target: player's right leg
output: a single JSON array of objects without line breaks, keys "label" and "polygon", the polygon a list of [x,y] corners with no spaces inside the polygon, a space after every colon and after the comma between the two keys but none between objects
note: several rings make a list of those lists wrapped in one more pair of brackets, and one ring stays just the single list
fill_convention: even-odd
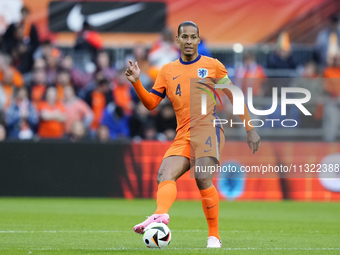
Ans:
[{"label": "player's right leg", "polygon": [[157,195],[157,208],[154,214],[149,217],[143,222],[134,226],[133,230],[137,233],[142,234],[144,230],[150,223],[155,222],[162,222],[168,225],[169,219],[168,212],[176,198],[177,193],[176,180],[187,171],[190,169],[190,163],[188,158],[183,156],[170,156],[165,158],[164,158],[158,172],[157,181],[159,185]]}]

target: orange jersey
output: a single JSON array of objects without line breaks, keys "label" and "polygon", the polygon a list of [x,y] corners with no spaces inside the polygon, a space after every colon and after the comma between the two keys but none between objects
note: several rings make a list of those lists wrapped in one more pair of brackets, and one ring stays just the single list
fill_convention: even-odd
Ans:
[{"label": "orange jersey", "polygon": [[[64,123],[56,120],[41,120],[38,131],[39,136],[42,138],[62,138],[64,134]],[[65,110],[64,105],[58,102],[54,105],[53,106],[49,105],[45,100],[45,102],[41,102],[39,106],[39,112],[46,111],[52,112],[57,110],[65,114]]]},{"label": "orange jersey", "polygon": [[[16,69],[14,67],[10,67],[10,68],[12,72],[12,81],[11,81],[14,86],[18,88],[22,87],[24,84],[24,80],[21,73]],[[0,71],[0,82],[4,82],[3,81],[5,75],[1,69]]]},{"label": "orange jersey", "polygon": [[[172,103],[177,119],[177,127],[176,132],[183,128],[187,130],[196,125],[209,125],[213,126],[213,120],[218,118],[215,112],[216,106],[215,102],[219,102],[214,91],[214,84],[221,79],[227,77],[227,71],[222,63],[216,59],[199,55],[196,59],[190,62],[185,62],[180,59],[165,65],[161,68],[151,92],[163,98],[164,98],[166,94]],[[201,114],[201,102],[202,94],[206,94],[207,104],[206,116]],[[209,91],[211,95],[215,97],[215,101],[209,95],[203,90]]]}]

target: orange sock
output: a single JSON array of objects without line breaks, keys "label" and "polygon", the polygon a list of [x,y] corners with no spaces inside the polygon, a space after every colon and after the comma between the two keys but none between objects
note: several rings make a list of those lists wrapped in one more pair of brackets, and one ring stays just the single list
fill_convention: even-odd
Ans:
[{"label": "orange sock", "polygon": [[202,199],[202,204],[203,210],[207,220],[209,231],[209,236],[214,236],[220,239],[218,228],[219,205],[219,197],[216,188],[213,186],[211,187],[200,191]]},{"label": "orange sock", "polygon": [[161,182],[158,186],[157,199],[157,208],[155,212],[155,214],[160,214],[167,213],[174,202],[176,198],[177,194],[177,190],[176,183],[175,181],[167,180],[169,181],[165,181]]}]

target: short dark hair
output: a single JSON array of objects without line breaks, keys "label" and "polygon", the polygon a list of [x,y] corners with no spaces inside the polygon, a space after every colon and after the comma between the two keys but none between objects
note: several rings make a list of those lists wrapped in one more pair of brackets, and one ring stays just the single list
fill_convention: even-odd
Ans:
[{"label": "short dark hair", "polygon": [[178,28],[178,36],[180,35],[180,31],[181,27],[188,26],[192,26],[196,28],[197,29],[197,33],[199,36],[199,29],[198,27],[194,22],[190,21],[185,21],[181,23]]}]

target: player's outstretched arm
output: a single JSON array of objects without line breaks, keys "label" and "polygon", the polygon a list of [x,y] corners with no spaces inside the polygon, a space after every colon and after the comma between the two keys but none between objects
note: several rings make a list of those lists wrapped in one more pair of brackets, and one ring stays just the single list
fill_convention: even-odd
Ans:
[{"label": "player's outstretched arm", "polygon": [[130,65],[127,69],[125,74],[128,80],[131,82],[135,89],[138,96],[145,107],[149,110],[151,110],[157,107],[157,106],[160,102],[162,98],[152,93],[149,93],[143,86],[139,79],[141,70],[139,69],[137,61],[134,66],[131,60],[129,61]]}]

